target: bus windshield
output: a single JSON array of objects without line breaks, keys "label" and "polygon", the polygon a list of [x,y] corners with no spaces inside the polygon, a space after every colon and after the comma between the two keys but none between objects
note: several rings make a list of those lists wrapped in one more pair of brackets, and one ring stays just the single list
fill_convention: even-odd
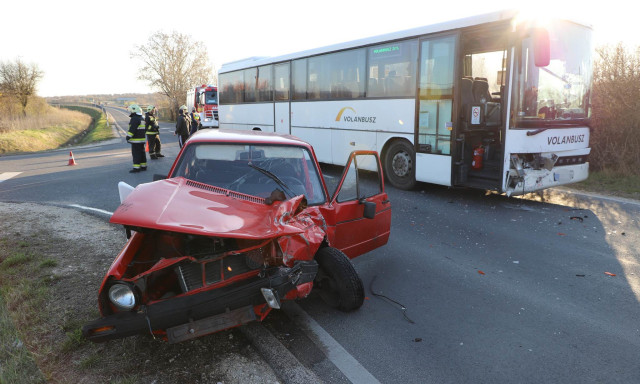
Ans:
[{"label": "bus windshield", "polygon": [[592,67],[592,31],[588,28],[567,22],[557,22],[545,28],[549,34],[550,63],[545,67],[536,67],[535,62],[533,33],[524,37],[516,52],[514,72],[513,101],[513,112],[510,126],[513,128],[524,128],[541,127],[548,128],[572,125],[584,125],[590,114],[589,107]]}]

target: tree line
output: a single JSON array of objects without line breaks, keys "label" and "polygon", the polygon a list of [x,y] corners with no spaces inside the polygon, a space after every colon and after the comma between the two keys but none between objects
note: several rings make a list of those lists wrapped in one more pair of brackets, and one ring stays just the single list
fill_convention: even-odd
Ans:
[{"label": "tree line", "polygon": [[591,101],[592,109],[590,147],[591,145],[590,165],[593,170],[609,171],[628,176],[639,174],[640,162],[640,47],[633,49],[626,47],[622,44],[614,46],[604,46],[597,49],[597,58],[594,68],[593,88]]}]

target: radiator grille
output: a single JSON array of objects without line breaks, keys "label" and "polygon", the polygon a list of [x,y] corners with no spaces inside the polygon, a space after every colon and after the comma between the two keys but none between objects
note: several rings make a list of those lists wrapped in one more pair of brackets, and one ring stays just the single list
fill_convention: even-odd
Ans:
[{"label": "radiator grille", "polygon": [[261,268],[264,262],[264,247],[244,253],[231,255],[211,261],[184,263],[175,268],[175,270],[183,292],[187,292],[209,285],[221,282],[242,274]]}]

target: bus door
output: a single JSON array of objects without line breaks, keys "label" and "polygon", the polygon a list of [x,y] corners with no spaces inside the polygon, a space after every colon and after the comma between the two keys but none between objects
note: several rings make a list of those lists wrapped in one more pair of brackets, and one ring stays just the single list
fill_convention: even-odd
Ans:
[{"label": "bus door", "polygon": [[458,81],[459,121],[456,127],[453,152],[454,170],[453,175],[454,185],[493,190],[501,190],[504,146],[506,99],[505,95],[506,75],[506,39],[505,29],[501,27],[467,30],[461,35],[460,54],[460,75]]},{"label": "bus door", "polygon": [[274,130],[278,133],[291,134],[290,123],[290,64],[287,62],[274,65]]},{"label": "bus door", "polygon": [[455,116],[453,112],[456,48],[458,39],[457,34],[425,39],[420,40],[420,79],[418,89],[419,94],[416,107],[417,113],[415,137],[416,149],[416,179],[421,181],[451,186],[452,162],[451,158],[452,140],[452,131],[454,124]]}]

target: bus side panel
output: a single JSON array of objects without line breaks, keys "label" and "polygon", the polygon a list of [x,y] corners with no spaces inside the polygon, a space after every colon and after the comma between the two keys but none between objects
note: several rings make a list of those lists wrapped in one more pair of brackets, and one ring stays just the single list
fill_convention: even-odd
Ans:
[{"label": "bus side panel", "polygon": [[290,123],[290,102],[277,102],[274,104],[275,116],[275,131],[279,133],[287,134],[291,134]]},{"label": "bus side panel", "polygon": [[409,137],[413,140],[415,121],[415,99],[388,99],[386,100],[345,100],[329,101],[297,102],[291,103],[291,133],[313,144],[315,151],[320,162],[344,165],[350,152],[354,150],[375,150],[380,152],[385,141],[390,137],[402,136]]},{"label": "bus side panel", "polygon": [[313,145],[314,151],[319,162],[331,164],[332,162],[332,152],[331,143],[332,129],[320,128],[296,127],[292,125],[291,130],[291,134]]},{"label": "bus side panel", "polygon": [[451,157],[442,155],[421,153],[416,153],[416,180],[419,181],[448,186],[451,186],[451,168],[452,164]]},{"label": "bus side panel", "polygon": [[220,128],[250,130],[258,128],[262,131],[269,132],[274,132],[274,108],[273,103],[253,103],[251,104],[245,104],[223,105],[219,105],[219,114]]}]

